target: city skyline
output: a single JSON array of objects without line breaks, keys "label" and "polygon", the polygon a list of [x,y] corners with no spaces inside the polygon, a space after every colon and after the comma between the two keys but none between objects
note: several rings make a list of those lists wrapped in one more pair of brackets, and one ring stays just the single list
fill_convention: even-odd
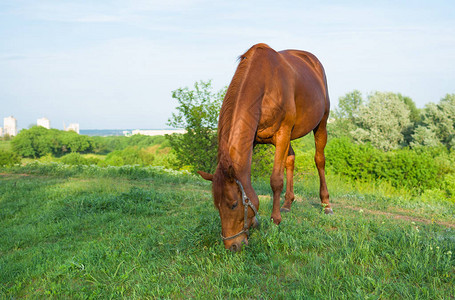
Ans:
[{"label": "city skyline", "polygon": [[[3,127],[0,126],[0,137],[3,137],[4,135],[15,136],[21,131],[19,130],[26,129],[17,127],[17,120],[13,115],[3,118]],[[43,127],[47,129],[51,129],[50,121],[47,117],[36,118],[36,124],[31,124],[27,127],[38,126]],[[67,127],[64,122],[63,126],[63,130],[68,131],[74,131],[79,134],[80,132],[80,128],[79,123],[70,123]]]},{"label": "city skyline", "polygon": [[57,129],[63,129],[63,122],[81,124],[81,129],[168,128],[166,122],[178,104],[172,97],[172,91],[182,87],[192,87],[197,80],[213,80],[213,88],[217,91],[229,84],[237,65],[237,57],[254,44],[263,42],[278,50],[294,48],[310,51],[320,59],[326,70],[333,109],[338,104],[338,98],[355,89],[360,90],[364,96],[376,91],[400,93],[413,99],[420,108],[430,102],[437,102],[448,93],[455,93],[455,1],[374,1],[322,1],[315,3],[304,1],[254,1],[248,2],[236,1],[215,3],[201,0],[175,0],[163,2],[134,0],[127,3],[109,0],[97,1],[22,1],[4,0],[0,5],[0,102],[2,116],[14,115],[18,120],[18,128],[26,128],[45,114]]},{"label": "city skyline", "polygon": [[[4,135],[15,136],[23,129],[27,129],[34,126],[39,126],[43,127],[47,129],[58,129],[51,126],[51,120],[45,117],[37,118],[35,123],[29,125],[28,128],[17,128],[17,119],[13,116],[3,117],[3,126],[4,127],[0,126],[0,137],[3,137]],[[150,129],[141,128],[143,129],[119,128],[114,129],[82,129],[82,131],[123,131],[123,135],[128,136],[139,134],[152,136],[153,135],[160,135],[176,133],[182,133],[187,132],[183,129],[172,129],[168,128],[158,129]],[[63,126],[63,131],[74,131],[80,135],[80,123],[70,123],[67,127],[64,121]]]}]

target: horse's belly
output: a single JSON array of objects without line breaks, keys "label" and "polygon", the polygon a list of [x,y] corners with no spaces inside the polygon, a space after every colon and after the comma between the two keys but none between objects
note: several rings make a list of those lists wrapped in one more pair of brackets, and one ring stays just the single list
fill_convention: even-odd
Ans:
[{"label": "horse's belly", "polygon": [[272,143],[273,141],[273,137],[280,128],[281,126],[281,122],[277,122],[276,118],[273,113],[269,113],[271,114],[262,114],[261,117],[258,127],[256,137],[256,142],[263,143]]},{"label": "horse's belly", "polygon": [[298,114],[296,120],[296,122],[292,131],[291,136],[291,140],[293,140],[302,137],[306,135],[310,132],[317,127],[324,115],[324,111],[318,112],[319,112]]}]

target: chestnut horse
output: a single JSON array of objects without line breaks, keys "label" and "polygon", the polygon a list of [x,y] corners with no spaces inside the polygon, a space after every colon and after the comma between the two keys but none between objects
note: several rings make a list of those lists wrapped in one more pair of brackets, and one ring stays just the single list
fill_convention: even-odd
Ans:
[{"label": "chestnut horse", "polygon": [[[273,144],[275,148],[274,166],[270,179],[270,183],[273,193],[273,206],[271,218],[277,226],[281,221],[281,211],[289,211],[294,200],[293,183],[293,174],[295,155],[289,141],[305,136],[313,130],[316,150],[315,160],[320,180],[320,198],[326,214],[332,214],[325,177],[325,161],[324,150],[327,140],[326,126],[330,107],[325,71],[316,57],[310,53],[297,50],[286,50],[277,52],[265,44],[257,44],[250,48],[245,54],[241,55],[239,64],[225,96],[220,113],[218,127],[218,164],[214,174],[198,172],[205,180],[211,180],[214,203],[221,217],[222,237],[226,248],[236,252],[241,249],[243,243],[248,244],[248,228],[257,225],[256,213],[259,207],[259,201],[251,183],[251,168],[253,147],[257,144]],[[287,184],[284,204],[280,210],[280,195],[283,189],[284,169],[286,169]]]}]

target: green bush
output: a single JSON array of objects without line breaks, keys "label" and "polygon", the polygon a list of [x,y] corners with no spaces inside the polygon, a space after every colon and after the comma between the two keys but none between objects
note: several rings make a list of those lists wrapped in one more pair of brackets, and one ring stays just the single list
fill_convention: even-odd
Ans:
[{"label": "green bush", "polygon": [[138,135],[134,135],[129,137],[121,136],[93,137],[95,144],[93,152],[99,154],[107,154],[116,150],[123,150],[128,147],[135,146],[141,149],[157,145],[160,145],[160,148],[170,147],[169,141],[167,140],[165,136],[152,136]]},{"label": "green bush", "polygon": [[334,172],[338,174],[344,175],[353,179],[368,180],[376,178],[376,168],[380,162],[383,152],[375,148],[368,144],[354,144],[347,136],[342,138],[336,138],[330,141],[325,149],[325,153],[328,167]]},{"label": "green bush", "polygon": [[356,180],[372,181],[373,180],[385,180],[391,183],[395,187],[405,187],[412,190],[416,193],[420,193],[427,189],[431,189],[437,187],[442,180],[444,173],[440,166],[435,161],[435,156],[439,153],[437,149],[429,149],[425,152],[407,149],[403,149],[386,152],[381,151],[368,144],[361,145],[352,143],[349,138],[335,138],[327,145],[326,152],[327,163],[330,170],[334,172]]},{"label": "green bush", "polygon": [[3,167],[8,167],[12,166],[21,162],[20,156],[13,152],[4,150],[0,150],[0,166]]},{"label": "green bush", "polygon": [[98,158],[90,157],[92,158],[87,158],[76,152],[74,152],[61,157],[60,160],[61,162],[68,165],[94,165],[98,164],[100,160]]},{"label": "green bush", "polygon": [[145,149],[140,149],[137,147],[128,147],[122,150],[117,150],[112,152],[107,155],[105,161],[100,164],[115,166],[128,165],[138,165],[143,166],[152,165],[154,159],[154,155]]},{"label": "green bush", "polygon": [[445,174],[444,180],[442,186],[445,190],[449,197],[455,202],[455,174],[447,174],[446,176]]},{"label": "green bush", "polygon": [[39,160],[40,162],[44,163],[57,162],[58,160],[58,158],[56,158],[49,153],[45,155],[40,157]]},{"label": "green bush", "polygon": [[251,168],[253,178],[262,178],[271,176],[274,160],[274,152],[275,148],[271,145],[259,144],[255,146],[253,151],[252,164]]},{"label": "green bush", "polygon": [[419,192],[422,192],[423,190],[437,187],[442,178],[438,176],[439,170],[438,166],[434,161],[434,159],[430,156],[419,154],[414,151],[407,149],[403,149],[383,154],[382,163],[376,167],[376,177],[380,178],[384,178],[391,182],[395,187],[404,186],[411,189],[415,189]]}]

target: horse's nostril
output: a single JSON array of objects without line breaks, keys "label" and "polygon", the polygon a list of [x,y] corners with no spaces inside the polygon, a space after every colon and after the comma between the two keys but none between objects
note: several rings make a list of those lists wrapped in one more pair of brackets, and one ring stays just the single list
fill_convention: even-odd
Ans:
[{"label": "horse's nostril", "polygon": [[237,244],[234,244],[228,249],[233,252],[237,252],[240,248]]}]

